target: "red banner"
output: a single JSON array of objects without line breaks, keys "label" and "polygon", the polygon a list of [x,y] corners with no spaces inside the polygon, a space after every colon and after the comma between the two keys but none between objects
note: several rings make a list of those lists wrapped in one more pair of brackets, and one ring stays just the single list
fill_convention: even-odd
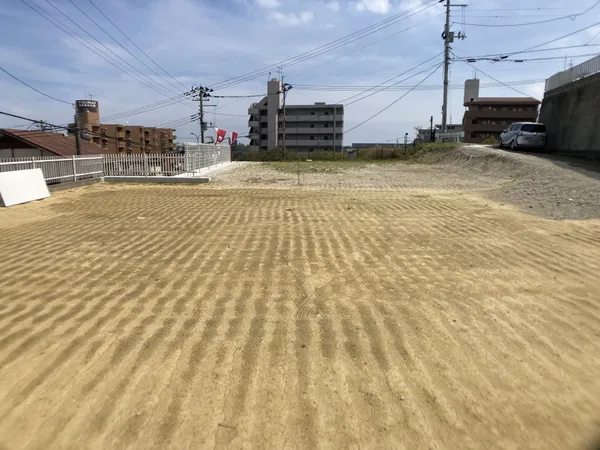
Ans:
[{"label": "red banner", "polygon": [[235,144],[236,140],[237,142],[238,133],[236,132],[232,132],[231,135],[231,144]]},{"label": "red banner", "polygon": [[216,143],[222,143],[225,138],[226,134],[226,130],[217,128],[216,131]]}]

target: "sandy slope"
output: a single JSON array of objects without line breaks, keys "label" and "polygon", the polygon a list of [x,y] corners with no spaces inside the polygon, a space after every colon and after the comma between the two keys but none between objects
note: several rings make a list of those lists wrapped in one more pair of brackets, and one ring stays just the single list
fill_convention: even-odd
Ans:
[{"label": "sandy slope", "polygon": [[54,194],[51,200],[0,210],[0,448],[322,448],[577,448],[598,431],[600,404],[600,221],[550,221],[502,207],[468,191],[440,172],[423,170],[424,176],[450,188],[443,190],[394,188],[359,190],[231,187],[224,183],[204,186],[131,186],[99,185]]}]

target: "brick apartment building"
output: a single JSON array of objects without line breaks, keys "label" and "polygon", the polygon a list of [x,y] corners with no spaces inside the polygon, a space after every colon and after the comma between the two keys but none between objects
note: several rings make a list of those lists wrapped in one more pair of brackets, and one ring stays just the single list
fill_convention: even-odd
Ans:
[{"label": "brick apartment building", "polygon": [[498,139],[503,130],[515,122],[537,122],[538,108],[541,102],[531,97],[479,97],[479,79],[473,79],[465,81],[465,91],[464,106],[468,108],[464,114],[463,121],[465,142],[478,143],[490,137]]},{"label": "brick apartment building", "polygon": [[100,146],[102,153],[167,153],[175,150],[175,129],[167,128],[146,127],[141,125],[113,124],[101,123],[98,102],[93,100],[76,100],[76,111],[83,138]]}]

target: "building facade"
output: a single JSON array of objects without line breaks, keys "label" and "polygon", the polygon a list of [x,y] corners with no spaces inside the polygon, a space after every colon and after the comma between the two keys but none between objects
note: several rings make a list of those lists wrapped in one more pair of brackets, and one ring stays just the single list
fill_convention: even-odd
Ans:
[{"label": "building facade", "polygon": [[[463,124],[447,124],[447,131],[445,134],[441,132],[442,126],[441,124],[436,124],[433,133],[435,141],[446,141],[448,140],[453,141],[460,142],[464,141],[464,129]],[[424,142],[432,142],[431,135],[432,130],[428,127],[426,128],[419,128],[417,132],[417,140]]]},{"label": "building facade", "polygon": [[323,102],[318,102],[312,105],[294,105],[286,104],[284,109],[282,82],[277,79],[272,79],[268,84],[267,96],[259,102],[252,104],[249,108],[249,129],[250,145],[252,149],[264,150],[283,147],[285,135],[285,143],[286,149],[305,152],[320,150],[341,152],[343,148],[344,107],[340,104],[327,104]]},{"label": "building facade", "polygon": [[541,102],[531,97],[479,97],[479,80],[466,80],[465,85],[465,100],[464,105],[467,109],[464,114],[463,121],[465,142],[478,143],[488,138],[498,139],[503,130],[515,122],[537,122],[538,109]]},{"label": "building facade", "polygon": [[102,153],[167,153],[175,150],[175,129],[167,128],[146,127],[141,125],[107,124],[101,122],[98,102],[93,100],[76,100],[76,112],[82,138],[99,146]]}]

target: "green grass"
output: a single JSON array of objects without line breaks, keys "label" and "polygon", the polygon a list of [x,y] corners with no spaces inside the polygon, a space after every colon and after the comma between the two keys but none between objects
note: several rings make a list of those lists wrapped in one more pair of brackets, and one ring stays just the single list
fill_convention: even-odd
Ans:
[{"label": "green grass", "polygon": [[284,162],[273,162],[265,163],[266,166],[280,172],[291,174],[297,174],[299,169],[301,174],[307,174],[315,173],[322,174],[339,174],[358,167],[367,165],[368,163],[364,161],[357,161],[357,162],[349,160],[337,161],[311,161],[301,160],[300,162],[291,160],[288,160]]},{"label": "green grass", "polygon": [[300,154],[300,162],[296,153],[288,153],[286,161],[277,161],[265,162],[266,166],[283,173],[292,174],[298,173],[305,174],[315,173],[322,174],[336,174],[371,165],[384,165],[392,163],[404,163],[419,162],[420,158],[430,153],[436,153],[454,150],[462,145],[457,143],[432,143],[415,146],[409,145],[405,152],[404,147],[396,148],[381,148],[360,150],[355,158],[349,160],[345,154],[337,154],[337,159],[332,159],[332,152],[313,152],[310,157],[311,161],[306,160],[307,154]]}]

